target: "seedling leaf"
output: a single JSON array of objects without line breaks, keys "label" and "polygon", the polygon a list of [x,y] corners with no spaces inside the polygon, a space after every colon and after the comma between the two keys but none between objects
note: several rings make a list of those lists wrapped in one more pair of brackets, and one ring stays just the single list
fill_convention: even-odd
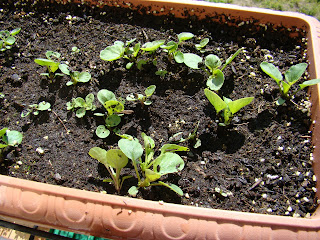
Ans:
[{"label": "seedling leaf", "polygon": [[179,44],[183,41],[189,40],[190,39],[194,37],[194,35],[192,33],[188,32],[183,32],[179,34],[178,35]]},{"label": "seedling leaf", "polygon": [[218,113],[222,110],[226,108],[227,108],[227,106],[226,102],[221,99],[217,94],[212,91],[211,91],[208,89],[204,89],[205,96],[207,97],[209,101],[214,107],[217,113]]},{"label": "seedling leaf", "polygon": [[155,85],[151,85],[145,89],[145,93],[147,97],[150,97],[154,92],[156,88],[156,86]]},{"label": "seedling leaf", "polygon": [[183,196],[183,190],[182,192],[181,188],[174,184],[170,184],[162,182],[163,181],[158,181],[158,184],[165,186],[169,188],[173,191],[177,193],[178,195]]},{"label": "seedling leaf", "polygon": [[318,84],[319,82],[320,84],[320,79],[314,79],[306,81],[301,84],[299,84],[300,88],[303,89],[306,87]]},{"label": "seedling leaf", "polygon": [[107,129],[106,128],[104,125],[99,125],[96,129],[96,135],[100,138],[105,138],[109,136],[110,135],[110,131]]},{"label": "seedling leaf", "polygon": [[283,80],[283,77],[281,73],[273,64],[266,62],[262,62],[260,65],[260,66],[263,71],[264,72],[276,81],[279,86],[280,82],[281,81]]},{"label": "seedling leaf", "polygon": [[141,145],[138,140],[139,139],[128,140],[130,139],[120,139],[118,142],[118,146],[127,157],[132,160],[135,161],[141,157],[143,153],[143,149]]},{"label": "seedling leaf", "polygon": [[189,148],[174,144],[166,144],[162,146],[161,149],[161,154],[168,152],[184,151],[189,151]]},{"label": "seedling leaf", "polygon": [[97,97],[100,103],[103,104],[108,101],[111,100],[116,100],[115,94],[112,92],[108,90],[104,89],[103,89],[98,92]]},{"label": "seedling leaf", "polygon": [[124,50],[123,45],[119,44],[115,42],[114,45],[106,47],[105,49],[100,52],[100,57],[102,60],[109,61],[113,61],[118,59],[122,57],[124,53]]},{"label": "seedling leaf", "polygon": [[114,168],[116,169],[120,169],[125,167],[127,165],[128,161],[128,159],[126,155],[119,149],[111,149],[107,151],[106,156],[106,160],[108,164],[109,165]]},{"label": "seedling leaf", "polygon": [[159,48],[160,46],[164,44],[165,40],[155,40],[157,41],[149,42],[145,43],[141,48],[141,50],[145,51],[152,52]]},{"label": "seedling leaf", "polygon": [[217,68],[221,66],[222,65],[221,61],[218,56],[211,54],[209,55],[205,58],[205,65],[212,71]]},{"label": "seedling leaf", "polygon": [[213,72],[213,74],[209,76],[209,77],[206,84],[212,90],[216,91],[220,90],[224,83],[224,76],[223,72],[219,69],[215,69]]},{"label": "seedling leaf", "polygon": [[295,65],[294,65],[289,68],[285,73],[285,78],[287,82],[291,85],[298,81],[306,70],[308,65],[307,63],[300,63]]},{"label": "seedling leaf", "polygon": [[251,103],[254,98],[255,97],[245,97],[247,98],[243,98],[233,101],[232,100],[229,104],[228,102],[228,106],[232,114],[234,114],[240,110],[242,108],[247,105]]},{"label": "seedling leaf", "polygon": [[189,67],[193,69],[197,69],[199,68],[198,65],[201,61],[202,63],[202,58],[199,56],[195,54],[191,53],[185,53],[183,54],[184,62],[188,67]]},{"label": "seedling leaf", "polygon": [[153,164],[153,170],[161,175],[169,174],[170,173],[174,173],[180,171],[184,168],[184,162],[183,160],[178,154],[170,152],[167,152],[163,154],[160,154],[160,156],[156,158]]}]

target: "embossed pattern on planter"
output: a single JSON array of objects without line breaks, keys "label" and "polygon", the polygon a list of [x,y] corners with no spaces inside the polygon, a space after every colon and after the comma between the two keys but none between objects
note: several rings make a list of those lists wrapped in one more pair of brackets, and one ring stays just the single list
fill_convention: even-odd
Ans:
[{"label": "embossed pattern on planter", "polygon": [[[39,225],[47,225],[58,228],[92,234],[98,236],[115,238],[120,235],[122,238],[151,239],[215,239],[220,240],[224,239],[239,240],[247,239],[251,240],[268,239],[272,240],[295,239],[320,239],[320,229],[315,222],[319,224],[318,219],[297,219],[282,217],[277,217],[279,221],[272,227],[271,216],[206,209],[184,206],[179,206],[180,212],[178,213],[171,209],[172,204],[153,202],[88,192],[80,190],[63,188],[56,186],[49,186],[55,188],[55,193],[46,190],[49,185],[41,183],[34,183],[34,187],[26,186],[29,181],[19,179],[15,180],[16,184],[24,187],[17,188],[16,186],[11,187],[7,180],[11,177],[0,176],[0,211],[1,215],[23,220],[27,220]],[[299,227],[300,222],[309,222],[310,228]],[[206,219],[202,212],[212,212],[211,217]],[[259,217],[261,222],[250,220],[250,216]],[[138,201],[145,203],[136,207],[132,205]],[[191,216],[190,211],[199,213]],[[294,219],[295,223],[288,223]],[[240,217],[246,216],[242,221]],[[290,220],[286,224],[285,219]],[[84,195],[88,198],[80,197]]]}]

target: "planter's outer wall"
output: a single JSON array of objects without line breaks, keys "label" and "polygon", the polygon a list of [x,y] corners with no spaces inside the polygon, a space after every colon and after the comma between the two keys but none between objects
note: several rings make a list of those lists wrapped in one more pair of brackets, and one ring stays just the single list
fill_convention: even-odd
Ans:
[{"label": "planter's outer wall", "polygon": [[[5,220],[18,221],[37,225],[116,239],[219,239],[242,240],[247,239],[254,240],[315,239],[320,239],[320,209],[309,219],[305,219],[210,209],[201,208],[149,201],[72,189],[3,176],[0,176],[0,218]],[[178,17],[183,17],[185,10],[203,17],[212,14],[221,13],[245,20],[260,19],[261,23],[268,23],[281,24],[289,28],[293,26],[307,30],[308,46],[309,72],[312,78],[320,78],[320,24],[316,19],[300,14],[279,12],[275,11],[221,4],[213,4],[205,2],[179,1],[158,1],[136,0],[129,3],[120,1],[115,2],[105,0],[105,4],[123,7],[133,7],[140,4],[150,7],[151,14],[164,14],[173,13]],[[314,124],[313,132],[314,154],[314,169],[316,176],[320,179],[320,148],[319,144],[320,134],[320,128]],[[312,119],[317,123],[320,119],[319,98],[319,87],[313,87],[311,91],[313,107]],[[91,0],[94,5],[102,5],[101,1]]]}]

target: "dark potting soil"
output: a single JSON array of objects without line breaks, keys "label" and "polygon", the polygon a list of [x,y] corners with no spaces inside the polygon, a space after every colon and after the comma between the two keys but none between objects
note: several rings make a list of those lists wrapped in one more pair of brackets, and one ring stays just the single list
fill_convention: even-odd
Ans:
[{"label": "dark potting soil", "polygon": [[[269,25],[253,24],[255,20],[244,22],[240,19],[232,19],[225,16],[211,16],[216,19],[220,17],[223,24],[214,22],[209,18],[200,21],[191,16],[186,19],[176,19],[172,16],[143,16],[132,10],[113,7],[95,8],[70,4],[62,5],[51,3],[26,4],[9,2],[0,4],[0,14],[1,30],[22,27],[13,49],[0,53],[0,92],[5,95],[0,100],[0,126],[22,132],[24,137],[20,146],[9,151],[0,168],[0,173],[15,177],[92,191],[118,194],[112,185],[102,181],[109,176],[104,166],[87,154],[94,145],[104,148],[116,147],[119,137],[114,134],[105,139],[98,138],[95,133],[96,127],[104,122],[103,117],[97,117],[89,110],[81,120],[74,113],[66,110],[66,103],[76,97],[83,97],[92,92],[95,96],[96,112],[104,112],[102,105],[97,101],[96,94],[101,89],[111,90],[119,97],[125,98],[129,93],[143,93],[144,89],[153,83],[157,87],[150,106],[143,106],[138,103],[126,102],[125,109],[134,112],[121,118],[120,131],[141,139],[141,131],[155,139],[157,149],[169,142],[169,138],[180,131],[185,138],[199,124],[197,134],[202,146],[193,149],[193,143],[181,143],[191,148],[189,153],[179,153],[185,161],[185,168],[177,174],[172,174],[162,180],[176,184],[184,191],[182,198],[169,189],[158,186],[141,190],[136,197],[210,208],[293,216],[309,216],[316,209],[315,184],[316,180],[312,170],[312,154],[310,109],[307,92],[299,92],[293,101],[280,106],[275,104],[278,94],[278,88],[275,82],[260,70],[259,65],[264,60],[272,61],[283,72],[294,64],[306,61],[306,45],[305,32],[300,29],[289,29]],[[126,60],[107,62],[100,59],[99,52],[117,40],[126,41],[134,38],[142,43],[162,39],[176,41],[180,32],[192,32],[196,36],[181,46],[181,51],[195,53],[204,57],[209,54],[215,54],[224,61],[242,46],[246,49],[224,70],[225,82],[219,94],[233,99],[254,96],[254,102],[239,111],[228,127],[219,127],[214,109],[204,95],[207,75],[203,70],[194,70],[168,59],[166,54],[159,50],[158,65],[146,64],[141,71],[135,67],[125,70]],[[59,52],[63,61],[68,61],[74,70],[91,72],[92,81],[71,86],[65,86],[70,77],[64,76],[51,82],[39,74],[47,70],[34,62],[34,58],[44,58],[47,50]],[[45,111],[36,116],[20,117],[21,112],[28,106],[43,101],[50,102],[52,111]],[[198,52],[193,45],[207,36],[210,40],[203,53]],[[125,181],[120,195],[127,195],[129,187],[138,183],[135,177]],[[158,68],[169,72],[163,77],[154,74]],[[122,174],[134,173],[130,163]],[[74,45],[80,49],[79,53],[71,52]],[[141,12],[148,11],[142,7]]]}]

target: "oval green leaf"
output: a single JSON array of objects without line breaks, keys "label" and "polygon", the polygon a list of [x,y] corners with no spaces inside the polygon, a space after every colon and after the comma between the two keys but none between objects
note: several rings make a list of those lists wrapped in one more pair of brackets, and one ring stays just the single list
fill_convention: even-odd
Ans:
[{"label": "oval green leaf", "polygon": [[117,115],[113,114],[113,115],[108,116],[105,121],[107,127],[114,127],[118,125],[119,125],[119,124],[121,121],[121,117]]},{"label": "oval green leaf", "polygon": [[178,39],[180,44],[183,40],[184,41],[188,40],[194,37],[194,34],[193,34],[189,32],[183,32],[179,34],[178,35]]},{"label": "oval green leaf", "polygon": [[209,101],[214,107],[217,113],[218,113],[222,110],[226,108],[227,108],[227,104],[215,93],[214,92],[209,90],[210,89],[204,89],[205,96],[207,97]]},{"label": "oval green leaf", "polygon": [[122,152],[130,159],[134,161],[138,159],[142,156],[143,153],[143,149],[141,145],[138,140],[139,139],[128,140],[130,139],[121,139],[118,141],[118,145]]},{"label": "oval green leaf", "polygon": [[107,151],[106,156],[106,160],[109,166],[110,166],[117,169],[121,169],[127,165],[128,161],[128,159],[126,155],[119,149],[111,149]]},{"label": "oval green leaf", "polygon": [[109,136],[110,135],[110,131],[107,129],[106,128],[104,125],[99,125],[96,129],[96,135],[100,138],[105,138]]},{"label": "oval green leaf", "polygon": [[113,61],[118,59],[122,57],[124,52],[124,48],[123,45],[114,43],[116,44],[115,45],[109,46],[105,48],[105,49],[100,52],[100,57],[102,60],[109,61]]},{"label": "oval green leaf", "polygon": [[279,86],[280,81],[284,80],[283,79],[283,77],[281,73],[273,64],[266,62],[262,62],[260,65],[260,66],[263,71],[264,72],[276,81]]},{"label": "oval green leaf", "polygon": [[169,174],[170,173],[174,173],[180,171],[184,168],[184,162],[183,160],[178,154],[170,152],[169,152],[162,154],[158,157],[155,160],[153,164],[153,170],[161,175]]},{"label": "oval green leaf", "polygon": [[111,100],[116,100],[115,94],[112,92],[106,89],[103,89],[98,92],[97,97],[100,103],[103,104],[108,101]]},{"label": "oval green leaf", "polygon": [[206,84],[210,89],[216,91],[220,90],[224,83],[224,76],[223,72],[219,69],[215,69],[214,72],[214,74],[210,76],[209,77]]},{"label": "oval green leaf", "polygon": [[298,81],[306,70],[308,66],[308,64],[306,63],[300,63],[290,67],[285,73],[285,78],[290,85],[291,85]]},{"label": "oval green leaf", "polygon": [[201,61],[202,63],[202,58],[199,56],[195,54],[191,53],[185,53],[183,54],[184,62],[188,67],[189,67],[193,69],[199,69],[198,65]]},{"label": "oval green leaf", "polygon": [[78,77],[78,82],[84,82],[82,83],[90,81],[91,77],[91,74],[87,72],[81,72]]},{"label": "oval green leaf", "polygon": [[208,55],[205,59],[205,65],[212,71],[217,68],[221,66],[222,63],[221,62],[220,58],[218,56],[212,54]]}]

